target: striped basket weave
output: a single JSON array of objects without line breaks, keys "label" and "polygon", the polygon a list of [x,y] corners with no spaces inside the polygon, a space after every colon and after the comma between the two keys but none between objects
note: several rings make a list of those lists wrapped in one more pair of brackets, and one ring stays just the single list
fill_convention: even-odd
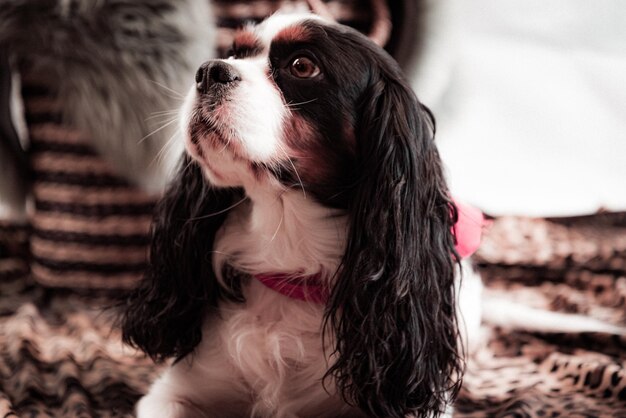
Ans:
[{"label": "striped basket weave", "polygon": [[[13,222],[4,221],[0,221],[0,282],[4,291],[20,290],[29,285],[28,274],[30,269],[28,259],[29,226],[22,224],[17,224]],[[0,307],[0,316],[5,313]]]},{"label": "striped basket weave", "polygon": [[[35,281],[46,286],[72,288],[128,288],[133,286],[140,277],[145,266],[149,239],[149,229],[154,200],[115,174],[109,164],[90,146],[89,132],[81,132],[62,121],[63,104],[55,100],[54,82],[43,83],[43,74],[31,74],[32,67],[21,68],[23,98],[30,141],[29,157],[32,165],[34,208],[32,215],[32,235],[30,241],[32,275]],[[218,54],[223,57],[227,54],[234,31],[247,22],[258,22],[284,5],[304,7],[304,1],[231,1],[222,0],[213,2],[218,24]],[[370,21],[369,0],[341,0],[326,2],[329,10],[340,22],[367,32]]]},{"label": "striped basket weave", "polygon": [[45,286],[68,287],[126,288],[133,285],[141,275],[146,263],[148,236],[154,199],[119,178],[106,161],[99,157],[89,144],[89,135],[63,123],[61,117],[62,109],[49,85],[42,85],[39,78],[23,71],[23,99],[30,141],[29,157],[34,177],[33,186],[34,207],[30,245],[32,258],[31,271],[34,279]]}]

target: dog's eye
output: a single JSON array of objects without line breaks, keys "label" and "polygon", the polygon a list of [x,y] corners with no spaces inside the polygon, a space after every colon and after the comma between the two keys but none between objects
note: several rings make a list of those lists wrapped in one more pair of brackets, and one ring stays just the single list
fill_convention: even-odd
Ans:
[{"label": "dog's eye", "polygon": [[298,78],[312,78],[320,74],[320,69],[311,59],[301,56],[296,58],[291,62],[290,67],[290,71],[292,75]]}]

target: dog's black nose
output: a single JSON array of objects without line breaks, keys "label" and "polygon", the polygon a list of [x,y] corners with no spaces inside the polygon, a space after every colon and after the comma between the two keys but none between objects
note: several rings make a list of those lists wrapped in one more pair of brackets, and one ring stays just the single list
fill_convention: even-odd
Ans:
[{"label": "dog's black nose", "polygon": [[215,83],[226,84],[241,80],[240,74],[232,65],[220,60],[211,60],[201,65],[196,74],[195,78],[197,85],[197,90],[201,93],[207,93],[210,86]]}]

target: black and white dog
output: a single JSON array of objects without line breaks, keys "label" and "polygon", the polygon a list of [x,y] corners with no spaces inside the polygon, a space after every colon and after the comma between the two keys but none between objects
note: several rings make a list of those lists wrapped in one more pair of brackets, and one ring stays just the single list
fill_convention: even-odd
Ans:
[{"label": "black and white dog", "polygon": [[196,83],[187,96],[180,116],[188,155],[157,210],[148,273],[131,298],[123,323],[124,339],[156,359],[177,358],[139,403],[138,416],[146,417],[432,417],[444,414],[459,388],[464,365],[454,280],[460,265],[453,231],[458,212],[450,197],[434,140],[434,121],[429,111],[417,100],[393,59],[359,32],[314,16],[278,14],[237,34],[230,59],[208,61],[196,73]]}]

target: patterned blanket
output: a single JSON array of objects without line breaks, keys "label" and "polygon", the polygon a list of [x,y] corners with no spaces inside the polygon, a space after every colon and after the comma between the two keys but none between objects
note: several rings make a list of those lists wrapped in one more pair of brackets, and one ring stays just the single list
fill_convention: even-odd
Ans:
[{"label": "patterned blanket", "polygon": [[[535,333],[486,327],[485,346],[469,360],[463,387],[457,402],[457,417],[626,417],[626,337],[597,333]],[[607,214],[575,219],[547,220],[538,219],[504,218],[495,221],[476,257],[489,296],[518,302],[546,310],[581,314],[615,324],[626,324],[626,224],[623,214]]]},{"label": "patterned blanket", "polygon": [[[23,255],[26,230],[6,226],[0,230],[0,380],[0,417],[132,417],[133,405],[161,369],[138,353],[122,346],[119,332],[114,326],[114,310],[105,309],[114,303],[112,296],[92,291],[74,292],[44,289],[31,283]],[[485,327],[484,346],[469,360],[462,390],[456,404],[455,417],[626,417],[626,338],[604,334],[536,333]],[[551,310],[582,314],[616,324],[626,324],[626,223],[623,215],[600,215],[594,217],[555,221],[537,219],[503,218],[495,221],[475,259],[483,276],[489,295]]]},{"label": "patterned blanket", "polygon": [[[93,287],[94,273],[84,261],[87,252],[93,265],[103,253],[93,251],[102,228],[111,233],[111,228],[103,223],[59,221],[59,213],[73,213],[77,210],[65,203],[36,207],[52,219],[37,218],[30,229],[0,223],[0,417],[132,417],[133,406],[162,368],[121,343],[113,308],[117,294],[85,289],[79,290],[81,279],[67,273],[74,267],[66,261],[80,252],[82,261],[80,271],[89,270],[88,285]],[[456,404],[456,417],[626,417],[626,338],[602,334],[531,333],[520,330],[504,330],[485,325],[484,346],[469,360],[464,384]],[[616,324],[626,324],[626,215],[607,214],[585,218],[558,220],[506,218],[496,220],[475,259],[485,281],[489,296],[555,311],[578,313]],[[232,30],[248,19],[257,21],[285,2],[277,0],[214,0],[220,30],[218,40],[220,55],[225,56]],[[87,147],[62,145],[42,131],[42,146],[31,151],[43,162],[58,164],[63,153],[66,168],[78,169],[71,158],[93,154]],[[370,27],[370,15],[359,0],[336,0],[328,3],[337,19],[365,31]],[[40,101],[45,92],[33,88],[25,95],[31,133],[38,123],[49,122],[50,101]],[[131,221],[132,230],[118,222],[117,243],[142,249],[145,244],[147,223]],[[68,197],[57,190],[60,183],[70,183],[66,172],[63,177],[54,179],[56,189],[35,189],[39,203]],[[105,194],[99,191],[97,205],[127,209],[125,194]],[[121,279],[112,281],[109,267],[105,284],[110,287],[125,287],[127,269],[128,262],[114,271]],[[89,196],[73,186],[86,202],[70,200],[75,207],[94,205]],[[43,260],[56,271],[46,277],[37,266]],[[74,291],[42,288],[41,283],[58,286],[71,284]],[[71,236],[50,233],[50,229],[71,232]],[[92,182],[87,185],[93,189],[103,186]],[[71,240],[72,247],[59,244]]]}]

